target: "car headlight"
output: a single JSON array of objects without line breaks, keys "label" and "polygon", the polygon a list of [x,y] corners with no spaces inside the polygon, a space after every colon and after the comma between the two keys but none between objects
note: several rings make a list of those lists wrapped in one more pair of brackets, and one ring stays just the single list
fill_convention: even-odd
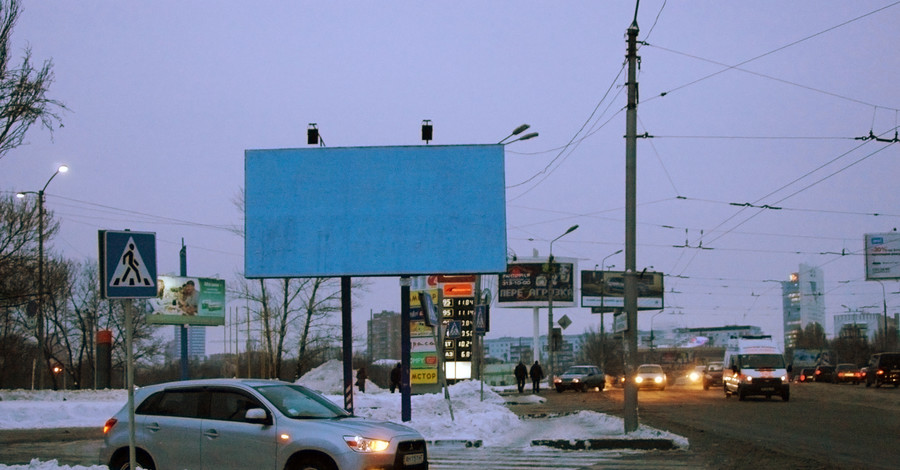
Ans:
[{"label": "car headlight", "polygon": [[575,378],[571,381],[574,383],[578,383],[581,381],[577,378]]},{"label": "car headlight", "polygon": [[343,436],[344,440],[350,448],[357,452],[365,453],[384,452],[389,446],[389,442],[382,440],[365,438],[360,436]]},{"label": "car headlight", "polygon": [[639,384],[643,382],[643,377],[639,376],[635,378],[635,382]]},{"label": "car headlight", "polygon": [[654,378],[654,382],[658,384],[662,383],[663,381],[663,377],[661,376],[657,376]]},{"label": "car headlight", "polygon": [[699,380],[700,378],[700,374],[696,372],[691,372],[689,377],[691,381],[695,382]]}]

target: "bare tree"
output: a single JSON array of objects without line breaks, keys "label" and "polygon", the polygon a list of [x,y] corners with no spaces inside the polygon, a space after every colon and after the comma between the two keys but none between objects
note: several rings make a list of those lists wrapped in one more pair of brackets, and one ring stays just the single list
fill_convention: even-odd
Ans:
[{"label": "bare tree", "polygon": [[11,64],[11,36],[20,14],[19,0],[0,0],[0,160],[9,151],[21,145],[30,126],[38,121],[52,133],[55,125],[60,123],[59,112],[66,109],[62,103],[47,97],[47,92],[54,79],[51,60],[47,60],[37,69],[32,62],[32,54],[30,48],[25,48],[20,65]]}]

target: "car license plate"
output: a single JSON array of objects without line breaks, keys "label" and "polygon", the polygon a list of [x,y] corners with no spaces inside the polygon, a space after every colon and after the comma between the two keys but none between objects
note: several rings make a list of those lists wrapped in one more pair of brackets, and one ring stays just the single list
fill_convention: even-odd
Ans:
[{"label": "car license plate", "polygon": [[762,386],[761,391],[765,392],[768,391],[774,391],[774,387],[763,387]]},{"label": "car license plate", "polygon": [[424,463],[425,458],[424,453],[416,453],[404,455],[403,460],[403,464],[409,466],[416,465]]}]

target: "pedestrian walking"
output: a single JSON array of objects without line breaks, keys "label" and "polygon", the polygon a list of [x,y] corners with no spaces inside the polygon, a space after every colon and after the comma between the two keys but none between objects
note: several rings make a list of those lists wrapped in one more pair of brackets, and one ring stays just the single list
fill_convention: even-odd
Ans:
[{"label": "pedestrian walking", "polygon": [[545,377],[541,366],[538,361],[535,361],[533,365],[531,366],[529,374],[531,378],[533,386],[533,393],[539,393],[541,380]]},{"label": "pedestrian walking", "polygon": [[526,381],[528,374],[527,368],[521,360],[520,360],[517,366],[515,367],[514,374],[516,378],[518,391],[520,394],[524,392]]},{"label": "pedestrian walking", "polygon": [[365,366],[363,366],[358,369],[357,376],[356,384],[358,387],[360,392],[365,392],[365,384],[367,377]]},{"label": "pedestrian walking", "polygon": [[390,375],[390,389],[391,393],[395,393],[395,389],[400,389],[401,373],[402,375],[401,363],[397,363],[397,365],[391,370]]}]

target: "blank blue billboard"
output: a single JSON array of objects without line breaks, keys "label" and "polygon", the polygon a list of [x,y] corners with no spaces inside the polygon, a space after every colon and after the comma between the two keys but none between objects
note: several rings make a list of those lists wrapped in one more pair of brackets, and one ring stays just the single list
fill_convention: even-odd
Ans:
[{"label": "blank blue billboard", "polygon": [[245,150],[245,276],[251,278],[424,275],[428,274],[499,273],[506,271],[506,230],[504,156],[503,145],[488,145],[366,147]]}]

